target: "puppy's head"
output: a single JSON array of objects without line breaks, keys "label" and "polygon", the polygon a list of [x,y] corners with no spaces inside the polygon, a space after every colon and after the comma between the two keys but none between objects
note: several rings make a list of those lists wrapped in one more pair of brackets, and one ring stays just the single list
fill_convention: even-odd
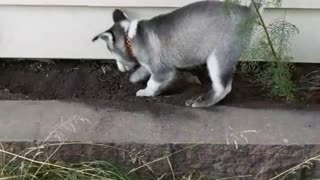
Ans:
[{"label": "puppy's head", "polygon": [[122,11],[118,9],[116,9],[113,13],[113,19],[114,23],[112,27],[94,37],[92,41],[94,42],[99,39],[105,40],[108,50],[116,56],[116,59],[119,70],[123,72],[128,71],[134,68],[136,64],[136,62],[132,60],[132,58],[128,52],[125,42],[126,36],[127,33],[130,25],[130,20],[129,20],[127,15]]}]

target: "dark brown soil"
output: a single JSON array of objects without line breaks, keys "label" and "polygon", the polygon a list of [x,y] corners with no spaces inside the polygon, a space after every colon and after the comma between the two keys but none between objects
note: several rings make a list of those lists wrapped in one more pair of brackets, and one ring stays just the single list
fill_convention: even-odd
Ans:
[{"label": "dark brown soil", "polygon": [[[193,96],[196,96],[205,91],[209,88],[210,84],[207,77],[202,74],[200,78],[204,80],[203,85],[199,86],[185,83],[184,81],[179,81],[173,84],[175,88],[169,94],[154,98],[145,98],[135,97],[135,92],[145,86],[133,84],[128,81],[128,74],[120,73],[114,64],[101,61],[79,61],[71,60],[55,61],[50,63],[34,61],[25,61],[3,60],[0,63],[0,100],[61,100],[72,101],[95,100],[100,100],[112,102],[117,102],[121,104],[142,102],[145,103],[151,102],[175,104],[176,105],[184,105],[184,101]],[[265,107],[270,104],[296,104],[304,105],[309,103],[316,104],[320,104],[320,90],[314,87],[308,87],[303,83],[298,84],[300,89],[297,93],[297,100],[293,103],[284,103],[283,101],[272,99],[266,96],[262,88],[255,84],[252,77],[238,73],[235,77],[233,92],[220,104],[243,106]],[[319,65],[307,64],[302,65],[297,65],[297,77],[301,77],[320,67]]]}]

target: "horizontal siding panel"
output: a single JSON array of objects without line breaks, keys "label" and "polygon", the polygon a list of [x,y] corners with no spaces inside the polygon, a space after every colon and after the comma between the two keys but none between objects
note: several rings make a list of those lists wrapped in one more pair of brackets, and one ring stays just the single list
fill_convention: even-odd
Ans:
[{"label": "horizontal siding panel", "polygon": [[283,0],[282,2],[282,6],[283,8],[294,9],[320,9],[320,0]]},{"label": "horizontal siding panel", "polygon": [[[0,0],[0,57],[21,58],[47,58],[80,59],[113,59],[114,57],[107,51],[104,43],[100,41],[96,43],[91,43],[91,38],[112,25],[112,13],[115,7],[122,7],[132,19],[146,19],[162,13],[170,12],[174,8],[197,0],[157,0],[158,2],[150,0],[122,0],[16,0]],[[289,54],[293,56],[295,62],[320,62],[320,56],[319,52],[320,42],[320,34],[318,33],[320,18],[320,10],[315,9],[320,6],[320,0],[284,0],[283,4],[288,8],[293,9],[271,9],[264,11],[264,15],[266,22],[270,22],[277,18],[285,16],[288,21],[296,25],[300,30],[300,34],[292,39],[292,47]]]},{"label": "horizontal siding panel", "polygon": [[[196,1],[198,0],[140,0],[0,0],[0,5],[40,5],[49,6],[47,5],[60,6],[96,6],[101,7],[99,6],[108,7],[179,7]],[[313,9],[320,9],[320,0],[283,0],[282,8],[292,8]],[[251,0],[243,0],[244,5]]]},{"label": "horizontal siding panel", "polygon": [[196,2],[197,0],[160,0],[155,1],[147,0],[97,0],[22,0],[24,1],[18,0],[0,0],[0,5],[48,5],[69,6],[94,6],[115,7],[178,7],[192,2]]}]

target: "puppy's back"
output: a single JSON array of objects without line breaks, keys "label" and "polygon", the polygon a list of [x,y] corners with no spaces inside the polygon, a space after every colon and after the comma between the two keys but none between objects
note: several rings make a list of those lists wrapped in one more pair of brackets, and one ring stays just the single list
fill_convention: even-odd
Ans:
[{"label": "puppy's back", "polygon": [[195,65],[195,60],[200,61],[200,63],[204,63],[209,54],[214,50],[218,50],[222,48],[227,48],[234,41],[237,24],[241,21],[242,17],[247,16],[249,12],[249,8],[240,6],[239,9],[239,13],[232,15],[228,14],[223,2],[215,1],[200,1],[178,9],[170,13],[158,16],[148,21],[148,28],[159,37],[161,48],[167,59],[178,58],[184,62],[175,62],[175,65],[183,67],[184,66],[190,66]]}]

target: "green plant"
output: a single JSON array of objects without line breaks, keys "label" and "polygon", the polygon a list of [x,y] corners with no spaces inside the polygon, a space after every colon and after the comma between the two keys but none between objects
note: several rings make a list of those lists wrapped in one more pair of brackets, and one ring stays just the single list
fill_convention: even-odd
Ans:
[{"label": "green plant", "polygon": [[[242,73],[251,73],[256,75],[257,83],[261,84],[264,89],[272,96],[284,97],[291,100],[294,96],[295,87],[292,78],[292,71],[294,70],[294,66],[290,62],[291,58],[288,53],[288,50],[290,46],[290,41],[294,35],[298,34],[299,32],[298,28],[294,25],[286,21],[285,17],[276,20],[268,25],[265,22],[260,12],[261,5],[276,6],[280,6],[281,2],[280,0],[272,0],[268,1],[262,0],[258,2],[251,0],[253,10],[255,10],[256,14],[254,18],[244,23],[243,28],[240,28],[240,35],[249,31],[253,28],[249,26],[254,25],[255,36],[254,40],[242,58],[243,61],[240,65]],[[266,63],[261,66],[261,61]],[[249,42],[246,38],[243,42]],[[235,0],[234,3],[238,3]]]},{"label": "green plant", "polygon": [[[16,180],[42,179],[45,180],[58,180],[62,179],[67,180],[85,180],[89,179],[118,180],[133,180],[127,174],[107,162],[103,161],[84,162],[75,164],[63,164],[62,162],[58,163],[44,163],[43,161],[39,161],[31,159],[24,157],[20,157],[5,166],[0,167],[1,174],[0,175],[0,179],[5,180],[9,179]],[[12,156],[18,157],[16,154]],[[42,169],[39,171],[40,167]]]}]

